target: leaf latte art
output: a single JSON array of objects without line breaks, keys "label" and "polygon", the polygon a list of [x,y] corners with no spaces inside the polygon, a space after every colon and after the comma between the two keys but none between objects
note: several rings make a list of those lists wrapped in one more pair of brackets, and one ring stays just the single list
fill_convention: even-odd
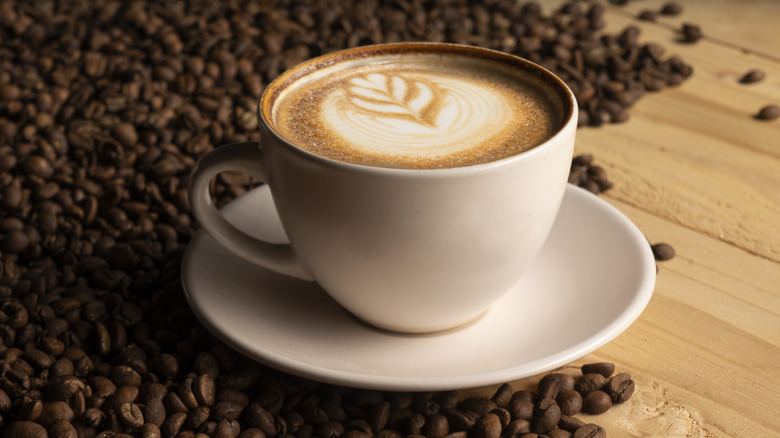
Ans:
[{"label": "leaf latte art", "polygon": [[379,64],[344,69],[293,88],[280,98],[275,115],[275,124],[282,135],[296,145],[311,152],[341,161],[377,166],[416,168],[454,167],[496,160],[534,147],[550,136],[556,123],[551,106],[539,89],[517,77],[477,65],[440,66],[433,63],[396,63],[391,65]]},{"label": "leaf latte art", "polygon": [[367,152],[386,153],[399,153],[415,155],[446,154],[472,148],[484,138],[484,133],[501,131],[510,121],[510,106],[501,95],[458,79],[420,74],[387,75],[377,72],[349,80],[349,86],[326,97],[322,104],[322,113],[329,129],[355,147]]}]

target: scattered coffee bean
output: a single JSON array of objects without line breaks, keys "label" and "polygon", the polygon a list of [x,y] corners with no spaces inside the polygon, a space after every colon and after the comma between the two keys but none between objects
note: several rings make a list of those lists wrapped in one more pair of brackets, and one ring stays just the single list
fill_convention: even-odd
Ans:
[{"label": "scattered coffee bean", "polygon": [[653,253],[654,257],[656,261],[666,261],[671,259],[675,257],[676,253],[673,247],[668,244],[664,243],[657,243],[650,246]]},{"label": "scattered coffee bean", "polygon": [[665,4],[664,4],[660,10],[660,14],[670,16],[675,16],[680,15],[683,11],[683,7],[679,3],[675,2],[670,2]]},{"label": "scattered coffee bean", "polygon": [[637,18],[644,21],[648,21],[652,22],[656,21],[657,14],[653,11],[649,10],[642,10],[637,16]]},{"label": "scattered coffee bean", "polygon": [[560,408],[562,415],[572,416],[578,413],[582,408],[583,399],[580,393],[572,389],[559,393],[556,399],[557,404]]},{"label": "scattered coffee bean", "polygon": [[561,417],[561,411],[555,400],[549,398],[545,398],[538,403],[535,408],[531,425],[531,431],[540,434],[544,434],[554,429],[558,424]]},{"label": "scattered coffee bean", "polygon": [[583,397],[583,401],[582,410],[587,413],[594,415],[597,415],[605,412],[612,407],[612,399],[608,394],[600,390],[590,392]]},{"label": "scattered coffee bean", "polygon": [[601,374],[597,373],[590,373],[586,374],[583,374],[576,382],[573,389],[580,393],[583,397],[591,392],[599,390],[607,383],[607,379]]},{"label": "scattered coffee bean", "polygon": [[479,418],[474,427],[474,433],[476,438],[497,438],[501,436],[502,429],[500,420],[498,416],[492,413],[487,413]]},{"label": "scattered coffee bean", "polygon": [[585,364],[581,366],[581,370],[583,374],[587,374],[594,373],[600,374],[606,378],[608,378],[614,373],[615,369],[615,364],[608,362],[601,362],[595,363]]},{"label": "scattered coffee bean", "polygon": [[763,70],[756,69],[752,69],[744,74],[739,80],[740,83],[745,84],[751,84],[763,81],[766,75]]},{"label": "scattered coffee bean", "polygon": [[590,423],[582,426],[575,430],[573,434],[573,438],[606,438],[607,436],[606,431],[602,427],[592,423]]},{"label": "scattered coffee bean", "polygon": [[682,41],[688,43],[694,43],[701,39],[703,36],[701,28],[697,25],[686,23],[682,25],[681,33],[682,37]]},{"label": "scattered coffee bean", "polygon": [[614,403],[622,403],[628,400],[632,396],[635,389],[635,384],[630,375],[626,373],[620,373],[620,374],[613,376],[609,381],[605,387],[604,390],[611,398]]},{"label": "scattered coffee bean", "polygon": [[761,120],[769,121],[774,120],[780,118],[780,106],[772,104],[771,105],[767,105],[761,108],[755,116],[756,119]]}]

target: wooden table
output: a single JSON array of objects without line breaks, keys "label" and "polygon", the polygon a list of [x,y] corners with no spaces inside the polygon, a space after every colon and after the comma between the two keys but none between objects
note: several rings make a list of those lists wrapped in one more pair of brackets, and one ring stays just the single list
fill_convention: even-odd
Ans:
[{"label": "wooden table", "polygon": [[[718,0],[682,1],[685,12],[679,17],[659,17],[655,24],[634,19],[641,9],[658,10],[665,1],[649,0],[618,7],[608,5],[607,28],[616,31],[630,24],[641,26],[640,42],[657,42],[693,66],[695,74],[680,87],[645,96],[632,108],[630,120],[624,124],[580,129],[575,153],[591,153],[607,171],[615,186],[602,197],[622,211],[654,242],[669,242],[678,252],[673,260],[661,263],[654,295],[642,316],[616,340],[572,365],[609,360],[634,377],[638,388],[632,399],[599,416],[580,418],[602,425],[611,437],[776,437],[780,436],[780,121],[758,121],[752,117],[764,104],[780,104],[780,2],[769,0]],[[680,44],[676,31],[684,21],[700,25],[706,37],[695,44]],[[756,67],[767,73],[765,81],[750,85],[738,84],[740,75]],[[513,383],[513,388],[535,384],[539,377]]]}]

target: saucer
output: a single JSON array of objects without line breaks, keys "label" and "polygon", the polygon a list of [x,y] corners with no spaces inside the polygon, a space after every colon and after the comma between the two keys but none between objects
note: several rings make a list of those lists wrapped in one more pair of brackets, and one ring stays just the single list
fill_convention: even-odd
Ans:
[{"label": "saucer", "polygon": [[[232,348],[263,364],[299,376],[328,383],[370,389],[401,391],[428,391],[471,388],[506,382],[539,374],[571,362],[603,346],[624,331],[639,316],[651,298],[655,280],[655,262],[645,237],[630,220],[609,203],[584,190],[569,184],[554,227],[540,255],[521,281],[474,323],[457,330],[431,335],[404,335],[374,329],[351,316],[314,283],[289,278],[257,266],[227,251],[200,229],[192,239],[183,258],[182,279],[191,308],[207,328]],[[260,186],[228,204],[222,211],[229,221],[250,234],[277,244],[287,242],[267,186]]]}]

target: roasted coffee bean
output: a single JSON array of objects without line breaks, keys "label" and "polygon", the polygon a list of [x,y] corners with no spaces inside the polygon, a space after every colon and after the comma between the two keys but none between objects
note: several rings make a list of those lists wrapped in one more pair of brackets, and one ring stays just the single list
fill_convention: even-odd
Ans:
[{"label": "roasted coffee bean", "polygon": [[544,434],[557,427],[559,421],[561,416],[561,411],[555,400],[548,398],[544,398],[535,406],[533,417],[531,424],[531,431],[540,434]]},{"label": "roasted coffee bean", "polygon": [[465,411],[471,411],[476,413],[481,416],[485,415],[497,407],[496,403],[490,399],[475,397],[470,397],[461,401],[458,406],[459,409]]},{"label": "roasted coffee bean", "polygon": [[628,400],[633,395],[635,388],[635,384],[630,375],[626,373],[621,373],[612,377],[605,386],[604,390],[611,398],[614,403],[622,403]]},{"label": "roasted coffee bean", "polygon": [[502,384],[496,391],[490,399],[499,407],[503,407],[507,405],[512,398],[513,392],[511,385],[507,384]]},{"label": "roasted coffee bean", "polygon": [[368,422],[371,427],[373,431],[378,431],[382,429],[386,426],[391,410],[390,401],[383,401],[375,405],[371,410],[368,417]]},{"label": "roasted coffee bean", "polygon": [[510,401],[510,402],[521,401],[527,401],[532,403],[536,402],[537,396],[536,392],[529,390],[521,390],[514,392]]},{"label": "roasted coffee bean", "polygon": [[27,421],[37,421],[41,414],[43,409],[43,403],[39,400],[32,398],[27,395],[25,395],[19,404],[17,414],[17,419]]},{"label": "roasted coffee bean", "polygon": [[[666,261],[672,259],[676,254],[674,249],[671,245],[664,243],[657,243],[650,246],[653,253],[654,257],[656,261]],[[608,375],[604,377],[609,377]]]},{"label": "roasted coffee bean", "polygon": [[603,413],[610,409],[612,405],[612,400],[610,396],[603,391],[597,390],[589,393],[583,397],[582,408],[583,411],[590,414],[595,415]]},{"label": "roasted coffee bean", "polygon": [[542,399],[549,398],[554,400],[559,392],[569,390],[574,387],[575,379],[569,375],[561,373],[552,373],[544,376],[538,383],[538,397]]},{"label": "roasted coffee bean", "polygon": [[[436,414],[427,419],[421,430],[422,435],[429,437],[444,437],[449,434],[450,428],[448,418],[442,414]],[[362,430],[367,434],[371,432],[371,428],[367,427],[368,430]]]},{"label": "roasted coffee bean", "polygon": [[478,438],[496,438],[500,437],[502,429],[500,418],[496,415],[492,413],[486,413],[479,418],[474,426],[474,435]]},{"label": "roasted coffee bean", "polygon": [[772,104],[771,105],[767,105],[761,108],[755,116],[756,119],[761,120],[771,121],[780,118],[780,106]]},{"label": "roasted coffee bean", "polygon": [[698,25],[686,23],[684,23],[682,27],[681,33],[683,42],[694,43],[701,39],[703,36],[701,29]]},{"label": "roasted coffee bean", "polygon": [[743,84],[751,84],[759,82],[763,80],[766,76],[765,71],[758,69],[752,69],[744,74],[744,75],[740,77],[739,82]]},{"label": "roasted coffee bean", "polygon": [[78,438],[78,433],[72,423],[68,421],[59,421],[53,425],[48,428],[49,438]]},{"label": "roasted coffee bean", "polygon": [[534,407],[534,403],[531,401],[523,399],[518,399],[510,402],[507,409],[510,414],[512,419],[516,420],[518,419],[529,420],[533,418]]},{"label": "roasted coffee bean", "polygon": [[[480,416],[480,415],[471,411],[464,411],[453,409],[449,409],[444,412],[444,415],[447,416],[451,428],[458,430],[467,430],[473,428]],[[390,424],[388,419],[388,425]]]},{"label": "roasted coffee bean", "polygon": [[601,374],[603,377],[608,378],[614,373],[615,369],[615,364],[608,362],[601,362],[595,363],[585,364],[581,366],[581,370],[582,374],[589,374],[594,373]]},{"label": "roasted coffee bean", "polygon": [[606,432],[602,427],[592,423],[590,423],[581,426],[574,431],[572,437],[575,438],[606,438],[607,435]]},{"label": "roasted coffee bean", "polygon": [[683,12],[683,8],[679,3],[675,2],[669,2],[662,6],[660,13],[664,15],[670,16],[674,16],[679,15]]},{"label": "roasted coffee bean", "polygon": [[581,394],[575,390],[571,389],[559,393],[556,399],[557,404],[560,408],[562,415],[571,416],[577,414],[582,408],[582,404],[583,400]]},{"label": "roasted coffee bean", "polygon": [[582,375],[576,382],[573,389],[579,392],[583,397],[590,393],[594,391],[599,390],[606,384],[607,380],[602,374],[594,373],[588,373]]},{"label": "roasted coffee bean", "polygon": [[572,435],[572,433],[568,431],[561,429],[554,429],[552,430],[546,434],[548,438],[570,438]]},{"label": "roasted coffee bean", "polygon": [[645,21],[649,21],[653,22],[656,21],[656,17],[657,15],[655,11],[647,10],[642,10],[637,16],[638,19]]},{"label": "roasted coffee bean", "polygon": [[29,421],[16,421],[6,425],[3,437],[26,438],[47,438],[48,434],[46,430],[42,425]]},{"label": "roasted coffee bean", "polygon": [[46,427],[48,427],[60,421],[71,421],[76,416],[69,405],[63,401],[49,401],[44,403],[40,414],[36,421]]},{"label": "roasted coffee bean", "polygon": [[559,428],[566,430],[573,433],[576,429],[586,424],[583,421],[575,417],[571,416],[562,415],[558,425]]},{"label": "roasted coffee bean", "polygon": [[506,428],[505,427],[502,433],[508,437],[518,437],[530,433],[531,429],[531,425],[530,421],[526,420],[514,420],[508,424]]}]

